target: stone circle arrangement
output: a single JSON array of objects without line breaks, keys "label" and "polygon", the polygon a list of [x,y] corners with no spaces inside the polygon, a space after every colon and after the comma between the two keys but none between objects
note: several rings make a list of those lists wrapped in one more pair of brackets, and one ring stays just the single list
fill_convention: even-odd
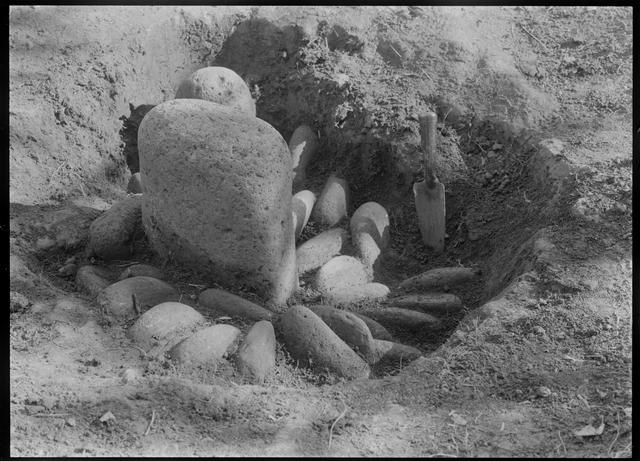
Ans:
[{"label": "stone circle arrangement", "polygon": [[[392,298],[389,288],[373,279],[390,239],[388,214],[384,207],[374,201],[361,204],[349,219],[350,195],[346,180],[331,174],[319,195],[304,189],[307,167],[321,145],[312,128],[304,124],[295,130],[288,144],[272,126],[255,116],[255,106],[245,82],[233,70],[211,66],[197,71],[181,83],[174,99],[157,105],[142,119],[138,134],[140,173],[132,176],[128,189],[130,195],[100,215],[91,225],[86,254],[106,261],[126,259],[132,255],[132,243],[142,230],[155,253],[205,274],[219,287],[245,286],[264,300],[264,307],[220,288],[207,288],[198,295],[197,302],[201,310],[212,311],[254,323],[245,335],[233,325],[222,323],[211,324],[199,311],[181,302],[180,293],[165,281],[161,270],[146,264],[132,264],[117,275],[105,267],[90,264],[79,268],[75,276],[78,288],[95,297],[103,312],[121,323],[136,319],[126,332],[135,345],[149,356],[165,355],[182,367],[216,367],[221,360],[230,359],[239,373],[257,383],[266,380],[276,367],[276,336],[296,362],[317,372],[328,371],[346,379],[368,378],[376,364],[407,364],[423,355],[419,349],[396,342],[386,327],[400,327],[410,331],[438,331],[442,326],[441,316],[463,310],[462,300],[450,291],[479,278],[479,271],[462,267],[433,269],[403,281]],[[286,306],[299,287],[300,275],[310,279],[323,304]],[[296,243],[310,219],[326,229],[296,247]],[[384,308],[359,309],[368,301],[384,301]],[[348,230],[337,225],[348,219]]]}]

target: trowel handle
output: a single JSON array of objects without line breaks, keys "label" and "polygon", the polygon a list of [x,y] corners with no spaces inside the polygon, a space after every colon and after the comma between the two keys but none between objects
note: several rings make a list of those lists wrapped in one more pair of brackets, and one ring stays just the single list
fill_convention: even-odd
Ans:
[{"label": "trowel handle", "polygon": [[423,116],[419,117],[421,140],[421,145],[424,155],[424,176],[426,184],[428,188],[434,188],[436,179],[435,168],[436,129],[437,115],[433,112],[428,112]]}]

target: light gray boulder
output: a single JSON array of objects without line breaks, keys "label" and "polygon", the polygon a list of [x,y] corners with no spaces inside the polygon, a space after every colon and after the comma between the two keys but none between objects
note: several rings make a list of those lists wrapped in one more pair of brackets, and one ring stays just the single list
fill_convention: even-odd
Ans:
[{"label": "light gray boulder", "polygon": [[138,143],[141,171],[145,181],[142,210],[142,220],[149,242],[157,253],[208,274],[211,280],[223,286],[235,286],[240,283],[257,292],[259,297],[283,305],[297,287],[297,271],[295,265],[295,247],[291,203],[291,158],[286,144],[278,132],[268,123],[237,110],[205,100],[189,99],[175,99],[160,104],[147,113],[140,125]]},{"label": "light gray boulder", "polygon": [[216,366],[220,360],[231,355],[235,352],[241,334],[240,330],[231,325],[218,324],[203,329],[196,332],[173,347],[169,352],[169,354],[173,360],[182,365],[189,366]]}]

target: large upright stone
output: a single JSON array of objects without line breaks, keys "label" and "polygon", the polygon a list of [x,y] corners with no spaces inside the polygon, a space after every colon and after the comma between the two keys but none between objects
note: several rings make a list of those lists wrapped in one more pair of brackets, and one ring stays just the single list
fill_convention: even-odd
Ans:
[{"label": "large upright stone", "polygon": [[267,301],[283,304],[297,286],[297,278],[291,204],[291,159],[286,143],[272,126],[260,119],[248,116],[237,110],[208,101],[192,99],[177,99],[165,102],[153,108],[144,118],[139,129],[140,168],[145,181],[142,211],[143,224],[151,245],[157,252],[209,274],[212,280],[224,286],[244,285],[251,288]]},{"label": "large upright stone", "polygon": [[250,116],[255,117],[255,104],[248,87],[241,77],[232,70],[224,67],[212,67],[201,68],[182,81],[176,93],[175,98],[180,98],[201,99],[216,103],[237,109],[245,113]]},{"label": "large upright stone", "polygon": [[309,162],[319,148],[319,142],[316,134],[308,125],[301,125],[293,133],[289,143],[289,147],[292,156],[293,178],[293,188],[297,189],[303,186],[306,178],[306,168]]}]

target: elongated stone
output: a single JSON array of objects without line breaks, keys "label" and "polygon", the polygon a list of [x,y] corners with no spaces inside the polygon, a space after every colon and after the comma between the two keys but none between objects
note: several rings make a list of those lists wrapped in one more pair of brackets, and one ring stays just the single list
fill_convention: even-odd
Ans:
[{"label": "elongated stone", "polygon": [[276,340],[273,325],[268,321],[263,320],[254,324],[248,332],[244,340],[238,349],[236,357],[236,365],[240,373],[246,376],[250,376],[255,382],[260,382],[266,378],[275,369],[276,345]]},{"label": "elongated stone", "polygon": [[346,180],[339,178],[332,174],[328,179],[321,193],[316,202],[312,213],[312,217],[314,221],[327,226],[334,226],[342,219],[347,216],[350,194]]},{"label": "elongated stone", "polygon": [[348,239],[348,232],[341,228],[334,228],[320,233],[300,245],[296,250],[297,265],[299,274],[314,270],[319,268],[329,261],[335,256],[340,255]]},{"label": "elongated stone", "polygon": [[327,303],[344,306],[375,301],[384,300],[389,293],[389,288],[381,283],[374,282],[353,286],[339,286],[324,292],[323,297]]},{"label": "elongated stone", "polygon": [[162,103],[147,113],[140,125],[139,136],[140,169],[145,182],[142,210],[142,220],[150,243],[156,252],[208,275],[213,282],[229,287],[242,283],[263,298],[276,304],[284,304],[297,286],[297,276],[291,202],[291,158],[286,143],[275,129],[264,121],[223,105],[196,99],[177,99]]},{"label": "elongated stone", "polygon": [[220,311],[232,316],[241,317],[256,321],[263,320],[270,320],[272,316],[272,312],[256,304],[241,297],[220,289],[208,289],[199,294],[198,303],[206,308]]},{"label": "elongated stone", "polygon": [[359,313],[354,312],[352,313],[365,322],[371,333],[373,338],[391,341],[393,340],[393,336],[388,332],[388,330],[379,323],[372,319],[366,316]]},{"label": "elongated stone", "polygon": [[353,349],[362,355],[368,363],[372,363],[374,352],[374,339],[365,322],[357,316],[350,312],[327,306],[313,306],[308,308],[317,315],[344,341]]},{"label": "elongated stone", "polygon": [[411,291],[424,290],[422,291],[435,290],[442,290],[460,284],[473,282],[478,279],[481,273],[481,270],[463,267],[444,267],[430,270],[405,280],[398,286],[404,290]]},{"label": "elongated stone", "polygon": [[425,294],[415,294],[397,297],[387,301],[390,306],[411,309],[433,314],[439,314],[454,313],[459,311],[463,308],[463,304],[459,297],[453,294],[447,293],[427,293]]},{"label": "elongated stone", "polygon": [[412,331],[425,330],[423,329],[436,330],[440,328],[442,323],[438,318],[428,314],[411,310],[399,308],[388,307],[386,308],[364,310],[363,314],[379,322],[383,325],[388,325]]},{"label": "elongated stone", "polygon": [[295,194],[292,199],[292,208],[295,215],[295,238],[298,239],[307,223],[311,214],[311,212],[316,201],[316,197],[314,193],[308,190],[303,190]]},{"label": "elongated stone", "polygon": [[278,328],[283,338],[285,346],[293,358],[298,360],[302,366],[306,366],[318,371],[328,370],[340,376],[351,379],[369,377],[370,369],[366,362],[353,351],[323,320],[310,310],[303,306],[296,305],[292,307],[280,317]]},{"label": "elongated stone", "polygon": [[288,146],[292,156],[293,174],[293,187],[296,189],[303,186],[306,178],[306,169],[308,164],[318,150],[319,145],[319,141],[315,132],[308,125],[301,125],[296,129],[292,135]]}]

